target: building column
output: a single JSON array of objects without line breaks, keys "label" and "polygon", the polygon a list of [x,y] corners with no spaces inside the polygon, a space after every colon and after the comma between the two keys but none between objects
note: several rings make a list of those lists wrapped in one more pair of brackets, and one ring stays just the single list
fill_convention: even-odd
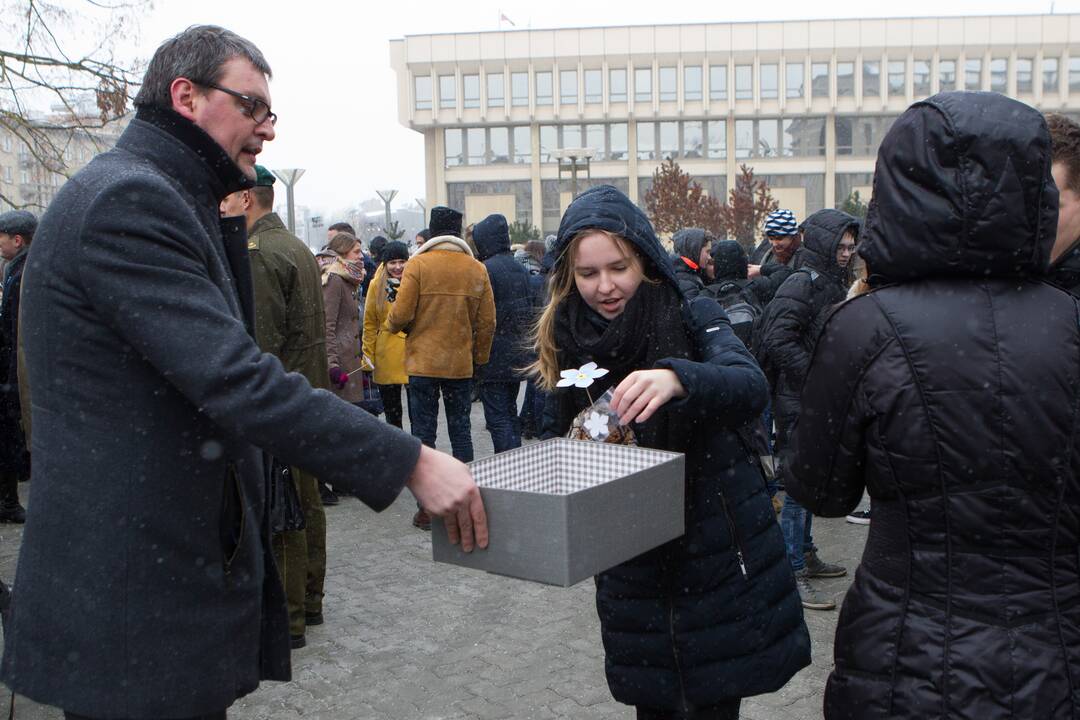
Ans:
[{"label": "building column", "polygon": [[638,191],[638,170],[637,145],[637,120],[631,117],[627,121],[628,169],[628,196],[630,200],[636,204],[639,202]]},{"label": "building column", "polygon": [[836,130],[835,125],[836,115],[834,111],[826,115],[826,144],[825,167],[824,208],[834,208],[836,204],[835,180],[836,174]]},{"label": "building column", "polygon": [[530,126],[531,154],[530,173],[532,217],[531,224],[543,232],[543,205],[541,175],[539,124],[534,122]]}]

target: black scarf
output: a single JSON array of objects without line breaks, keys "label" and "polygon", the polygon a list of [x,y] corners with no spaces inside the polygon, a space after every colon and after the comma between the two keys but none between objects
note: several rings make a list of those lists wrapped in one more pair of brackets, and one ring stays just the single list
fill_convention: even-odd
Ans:
[{"label": "black scarf", "polygon": [[[623,313],[608,322],[589,307],[576,291],[570,293],[557,312],[555,333],[560,370],[575,368],[592,361],[609,370],[608,374],[596,380],[588,389],[567,388],[557,391],[572,393],[576,413],[590,405],[589,394],[594,401],[610,387],[615,387],[633,371],[653,368],[663,357],[693,359],[693,346],[685,331],[679,293],[666,282],[657,283],[645,281],[627,303]],[[645,423],[632,423],[640,445],[685,453],[694,431],[683,414],[667,412],[662,408]]]}]

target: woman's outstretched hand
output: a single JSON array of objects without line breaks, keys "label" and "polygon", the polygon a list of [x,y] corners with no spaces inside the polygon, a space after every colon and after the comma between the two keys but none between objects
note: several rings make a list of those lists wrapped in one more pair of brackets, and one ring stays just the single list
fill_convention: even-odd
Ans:
[{"label": "woman's outstretched hand", "polygon": [[667,369],[638,370],[630,374],[618,385],[612,396],[611,407],[618,415],[622,424],[627,425],[633,422],[643,422],[649,419],[657,409],[673,398],[681,398],[687,395],[686,391],[675,372]]}]

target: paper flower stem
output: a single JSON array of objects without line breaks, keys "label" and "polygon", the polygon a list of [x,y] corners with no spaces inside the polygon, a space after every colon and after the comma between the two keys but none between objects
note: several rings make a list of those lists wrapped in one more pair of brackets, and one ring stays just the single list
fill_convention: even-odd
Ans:
[{"label": "paper flower stem", "polygon": [[583,388],[586,390],[587,396],[591,405],[595,404],[588,389],[589,388]]}]

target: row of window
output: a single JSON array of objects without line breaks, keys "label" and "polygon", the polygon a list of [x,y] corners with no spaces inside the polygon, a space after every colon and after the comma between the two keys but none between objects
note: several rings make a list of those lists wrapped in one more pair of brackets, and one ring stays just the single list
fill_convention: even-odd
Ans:
[{"label": "row of window", "polygon": [[[734,150],[736,158],[819,157],[826,153],[826,118],[821,116],[785,117],[734,120]],[[638,122],[635,152],[638,160],[697,159],[725,159],[727,155],[727,120]],[[530,125],[508,127],[450,128],[444,130],[446,166],[502,164],[528,164],[532,161]],[[558,162],[557,150],[561,148],[590,148],[593,152],[592,161],[623,161],[629,158],[628,123],[575,124],[539,125],[540,163]],[[836,117],[836,151],[838,155],[873,156],[896,117],[890,116]]]},{"label": "row of window", "polygon": [[[1008,58],[992,58],[986,68],[988,76],[984,85],[983,59],[966,59],[961,69],[955,59],[943,59],[938,62],[939,90],[988,89],[1003,93],[1008,90]],[[861,69],[863,97],[906,96],[907,60],[863,60]],[[580,94],[585,104],[601,104],[604,96],[603,70],[584,69],[580,87],[578,70],[559,71],[559,105],[577,105]],[[628,71],[624,68],[609,69],[606,89],[610,103],[625,103],[632,93],[635,102],[652,102],[654,95],[652,67],[634,68],[632,91],[628,85]],[[777,99],[780,95],[780,64],[762,63],[758,66],[757,87],[760,99]],[[804,62],[789,62],[784,65],[784,96],[790,99],[806,97],[806,78]],[[704,67],[689,64],[683,68],[683,101],[703,100]],[[665,66],[658,69],[656,94],[661,102],[675,102],[678,94],[678,68]],[[555,105],[552,71],[538,71],[533,74],[533,97],[537,106]],[[1032,93],[1037,79],[1034,58],[1018,58],[1015,63],[1016,93]],[[856,63],[852,61],[836,62],[835,78],[837,96],[855,96]],[[725,100],[729,97],[727,65],[708,66],[708,94],[711,100]],[[734,99],[754,98],[754,65],[739,64],[734,67]],[[914,96],[925,96],[931,92],[931,60],[915,59],[911,67]],[[504,107],[507,93],[504,73],[486,73],[486,101],[488,107]],[[511,107],[528,106],[530,97],[528,72],[511,72],[509,85]],[[810,83],[813,96],[829,96],[830,66],[828,62],[810,63]],[[462,78],[462,106],[467,109],[481,107],[480,74],[464,74]],[[452,75],[438,75],[440,108],[457,108],[457,77]],[[417,110],[431,110],[433,104],[431,76],[415,76],[415,106]],[[1043,92],[1058,92],[1059,58],[1044,58],[1040,69]],[[1069,93],[1080,93],[1080,58],[1070,58],[1068,69]]]}]

